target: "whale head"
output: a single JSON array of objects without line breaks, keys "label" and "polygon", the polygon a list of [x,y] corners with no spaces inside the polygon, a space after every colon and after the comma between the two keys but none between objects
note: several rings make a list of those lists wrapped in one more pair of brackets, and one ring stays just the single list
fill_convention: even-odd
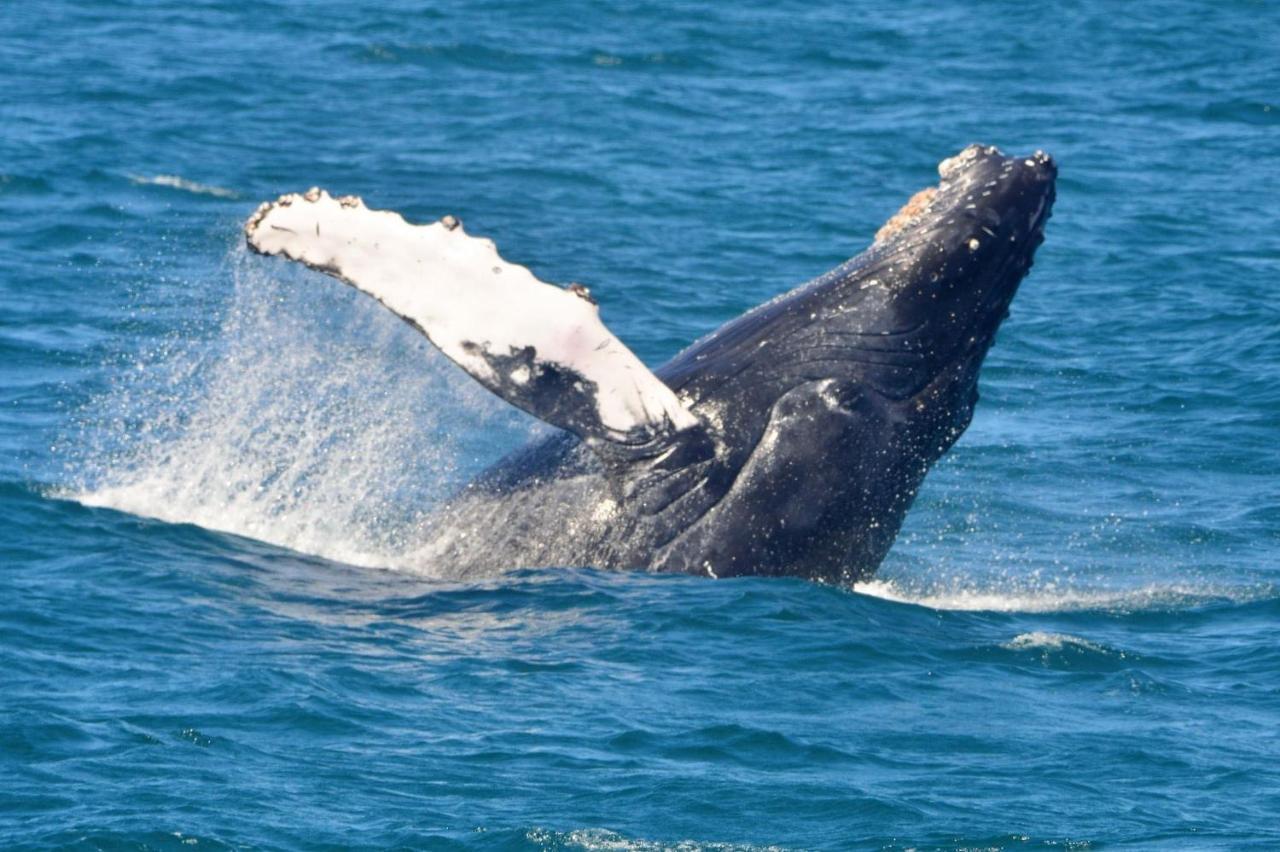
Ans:
[{"label": "whale head", "polygon": [[[1041,151],[1025,158],[1003,156],[996,148],[972,145],[939,164],[940,184],[920,192],[880,229],[864,263],[851,262],[848,279],[832,286],[827,297],[846,290],[851,283],[871,291],[860,309],[868,320],[880,323],[882,332],[904,334],[903,350],[918,354],[921,367],[911,377],[904,373],[878,376],[886,393],[902,397],[919,395],[921,379],[967,364],[976,370],[1005,316],[1019,284],[1030,269],[1035,250],[1042,243],[1055,192],[1056,164]],[[840,334],[838,319],[822,329]]]},{"label": "whale head", "polygon": [[[1056,166],[1050,156],[1009,157],[992,147],[972,145],[940,163],[938,185],[919,192],[880,229],[869,249],[832,271],[737,318],[691,346],[658,373],[710,427],[722,451],[706,471],[699,517],[665,550],[665,566],[690,571],[713,565],[717,574],[799,574],[843,583],[871,574],[887,552],[929,467],[952,445],[971,421],[980,366],[1041,241],[1053,202]],[[748,530],[750,534],[724,535],[727,529]]]}]

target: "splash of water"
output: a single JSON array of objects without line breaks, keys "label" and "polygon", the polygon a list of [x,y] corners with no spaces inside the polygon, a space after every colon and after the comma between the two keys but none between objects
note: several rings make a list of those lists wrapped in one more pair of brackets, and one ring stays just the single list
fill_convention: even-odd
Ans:
[{"label": "splash of water", "polygon": [[[218,317],[206,323],[170,323],[161,343],[134,357],[114,388],[90,413],[65,494],[85,504],[232,533],[355,565],[433,571],[423,561],[433,535],[431,512],[479,469],[541,428],[473,383],[408,326],[336,281],[289,265],[251,257],[237,247],[226,263],[234,286]],[[1191,578],[1100,587],[1059,572],[1053,578],[1011,570],[1016,566],[947,565],[917,558],[911,570],[855,585],[856,593],[943,610],[1035,612],[1185,608],[1225,599],[1240,602],[1274,594],[1272,589],[1210,587]]]},{"label": "splash of water", "polygon": [[1103,588],[1056,581],[1044,581],[1035,576],[1018,582],[988,578],[978,580],[921,586],[897,579],[876,579],[856,584],[852,589],[858,593],[898,603],[912,604],[940,610],[1037,613],[1081,611],[1125,611],[1183,609],[1224,601],[1242,603],[1274,596],[1276,590],[1263,586],[1216,586],[1185,582],[1153,582],[1129,587]]},{"label": "splash of water", "polygon": [[478,466],[531,431],[528,423],[463,376],[412,329],[334,280],[255,258],[238,248],[228,259],[235,286],[217,331],[208,340],[186,330],[153,358],[139,357],[90,419],[96,432],[76,463],[72,497],[85,504],[242,535],[304,552],[363,566],[404,567],[429,534],[427,515]]}]

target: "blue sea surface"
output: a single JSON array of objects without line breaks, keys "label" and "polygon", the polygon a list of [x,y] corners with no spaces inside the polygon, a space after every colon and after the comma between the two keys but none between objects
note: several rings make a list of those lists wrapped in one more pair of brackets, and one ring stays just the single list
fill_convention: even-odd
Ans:
[{"label": "blue sea surface", "polygon": [[[394,848],[556,850],[1280,848],[1280,9],[1273,2],[1016,2],[518,3],[50,0],[0,9],[0,847],[98,849]],[[462,585],[433,578],[417,559],[431,507],[474,473],[543,429],[476,387],[404,323],[334,280],[244,253],[240,227],[259,202],[317,184],[425,222],[450,212],[546,280],[590,284],[606,321],[647,363],[658,364],[722,322],[853,255],[914,191],[936,181],[936,163],[974,140],[1059,161],[1058,201],[1044,244],[986,363],[974,425],[931,474],[878,578],[853,590],[780,579],[724,580],[532,566]]]}]

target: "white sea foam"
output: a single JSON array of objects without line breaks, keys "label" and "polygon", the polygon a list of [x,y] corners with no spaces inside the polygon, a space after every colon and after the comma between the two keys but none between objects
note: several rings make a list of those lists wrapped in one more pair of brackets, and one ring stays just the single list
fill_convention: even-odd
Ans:
[{"label": "white sea foam", "polygon": [[[241,249],[231,262],[237,285],[218,333],[203,343],[198,334],[180,340],[167,357],[136,364],[91,419],[95,433],[75,463],[72,497],[83,503],[250,537],[303,552],[364,566],[403,567],[424,544],[427,513],[459,483],[476,454],[491,450],[493,428],[505,426],[518,437],[527,433],[504,405],[466,378],[401,321],[338,282],[245,257]],[[482,445],[472,442],[479,430],[487,435]]]},{"label": "white sea foam", "polygon": [[149,176],[130,174],[128,179],[136,185],[152,185],[172,188],[195,194],[206,195],[219,198],[234,199],[239,197],[237,193],[229,189],[188,180],[180,176],[164,174]]},{"label": "white sea foam", "polygon": [[1071,647],[1103,654],[1110,654],[1114,652],[1102,646],[1079,637],[1068,634],[1034,631],[1017,635],[1001,647],[1011,650],[1038,649],[1056,651]]},{"label": "white sea foam", "polygon": [[773,845],[764,846],[688,840],[670,841],[657,841],[629,838],[608,830],[598,829],[580,829],[564,833],[554,832],[538,829],[528,833],[528,839],[547,848],[565,847],[582,849],[591,852],[783,852],[783,847]]},{"label": "white sea foam", "polygon": [[979,585],[930,586],[916,589],[892,579],[878,579],[856,584],[854,591],[868,596],[941,610],[1043,613],[1086,610],[1125,611],[1156,609],[1179,609],[1224,599],[1239,602],[1257,599],[1272,592],[1258,587],[1216,587],[1183,582],[1151,583],[1122,588],[1102,588],[1071,585],[1063,582],[1045,582],[1041,585],[1026,581],[1006,587],[1000,579],[989,578]]}]

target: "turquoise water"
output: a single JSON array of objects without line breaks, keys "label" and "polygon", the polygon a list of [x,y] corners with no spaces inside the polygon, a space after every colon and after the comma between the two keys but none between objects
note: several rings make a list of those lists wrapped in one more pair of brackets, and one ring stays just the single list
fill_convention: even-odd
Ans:
[{"label": "turquoise water", "polygon": [[[444,849],[1273,848],[1280,844],[1280,478],[1280,11],[1265,2],[789,4],[455,4],[59,2],[7,6],[0,20],[0,846],[98,849],[387,847]],[[651,364],[744,309],[859,252],[881,221],[934,176],[935,162],[973,140],[1053,153],[1061,168],[1054,221],[986,366],[974,425],[930,477],[877,581],[854,590],[775,580],[721,581],[537,567],[458,586],[414,570],[424,513],[450,489],[539,430],[458,375],[404,324],[330,280],[243,255],[238,227],[260,201],[317,184],[426,220],[451,212],[547,280],[588,282],[612,328]]]}]

